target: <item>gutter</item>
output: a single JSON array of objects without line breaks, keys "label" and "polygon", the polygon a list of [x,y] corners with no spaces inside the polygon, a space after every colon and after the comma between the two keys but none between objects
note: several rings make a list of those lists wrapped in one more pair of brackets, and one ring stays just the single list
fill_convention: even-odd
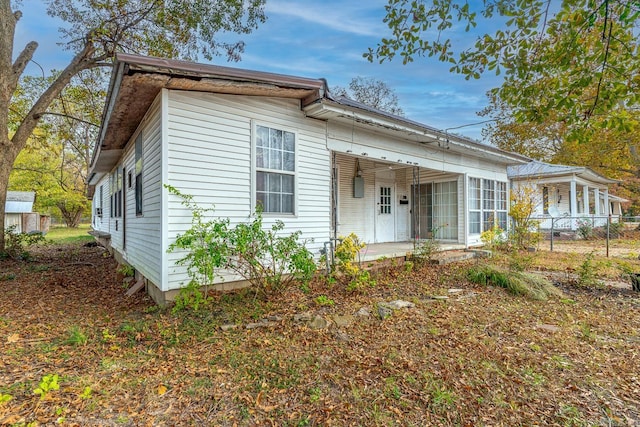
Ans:
[{"label": "gutter", "polygon": [[533,160],[528,157],[498,149],[491,146],[468,140],[464,140],[457,136],[445,133],[417,122],[387,114],[340,103],[332,98],[326,96],[313,103],[302,108],[308,116],[321,115],[325,113],[340,115],[371,126],[381,126],[392,131],[403,132],[429,139],[428,141],[414,141],[424,144],[428,144],[436,142],[456,145],[462,149],[492,155],[503,159],[511,164],[524,164]]}]

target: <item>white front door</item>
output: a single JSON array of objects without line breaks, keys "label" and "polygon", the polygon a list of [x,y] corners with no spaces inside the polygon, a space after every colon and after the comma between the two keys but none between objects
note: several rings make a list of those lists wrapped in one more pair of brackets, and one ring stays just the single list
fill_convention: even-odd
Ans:
[{"label": "white front door", "polygon": [[395,241],[395,198],[394,183],[380,182],[375,186],[377,187],[376,210],[375,237],[375,242],[378,243]]}]

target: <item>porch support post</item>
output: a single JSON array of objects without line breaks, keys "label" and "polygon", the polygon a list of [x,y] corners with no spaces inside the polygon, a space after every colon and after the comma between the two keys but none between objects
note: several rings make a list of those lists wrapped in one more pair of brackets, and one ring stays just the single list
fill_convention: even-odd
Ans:
[{"label": "porch support post", "polygon": [[598,188],[594,188],[594,206],[595,210],[594,212],[595,216],[599,216],[601,214],[600,209],[600,197],[599,190]]},{"label": "porch support post", "polygon": [[583,214],[589,215],[590,213],[589,200],[589,188],[586,184],[583,187],[583,198],[584,210]]},{"label": "porch support post", "polygon": [[603,195],[604,213],[605,215],[610,216],[612,213],[609,202],[609,199],[608,188],[603,189]]},{"label": "porch support post", "polygon": [[[574,217],[577,216],[577,188],[575,178],[573,178],[570,182],[570,217]],[[576,229],[576,220],[573,218],[571,220],[571,229],[574,230]]]}]

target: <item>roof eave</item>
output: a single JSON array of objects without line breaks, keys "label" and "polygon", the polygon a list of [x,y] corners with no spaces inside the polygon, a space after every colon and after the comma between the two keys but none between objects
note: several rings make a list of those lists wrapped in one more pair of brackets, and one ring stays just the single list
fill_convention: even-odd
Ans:
[{"label": "roof eave", "polygon": [[312,102],[323,96],[326,90],[326,81],[322,79],[312,79],[238,69],[226,67],[126,54],[117,54],[104,111],[97,145],[93,155],[90,176],[98,176],[93,172],[108,172],[116,165],[122,150],[133,135],[144,115],[158,94],[163,88],[179,90],[255,96],[274,96],[301,100],[301,104]]},{"label": "roof eave", "polygon": [[464,150],[470,150],[500,158],[507,164],[521,165],[530,162],[530,158],[514,153],[505,151],[483,144],[458,137],[401,117],[395,117],[389,114],[378,114],[374,111],[362,109],[324,98],[302,108],[307,116],[323,120],[336,119],[349,120],[370,126],[381,127],[389,132],[409,137],[414,142],[425,144],[436,143],[448,146],[452,145]]}]

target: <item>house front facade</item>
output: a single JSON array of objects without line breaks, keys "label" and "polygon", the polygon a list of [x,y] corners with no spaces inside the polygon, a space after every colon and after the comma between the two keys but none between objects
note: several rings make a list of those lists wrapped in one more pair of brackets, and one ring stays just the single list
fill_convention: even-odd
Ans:
[{"label": "house front facade", "polygon": [[[301,231],[311,251],[317,254],[332,239],[355,232],[367,244],[405,242],[432,237],[461,248],[480,244],[480,233],[497,221],[506,227],[509,192],[507,166],[525,164],[529,159],[367,107],[345,98],[334,98],[328,91],[326,81],[129,55],[119,55],[115,64],[98,144],[92,163],[89,185],[93,188],[92,232],[109,246],[120,262],[130,263],[158,303],[172,298],[175,291],[189,282],[185,269],[175,264],[184,254],[166,252],[171,243],[191,226],[191,212],[163,186],[171,185],[203,206],[214,207],[214,215],[230,219],[232,224],[244,221],[261,204],[266,225],[280,219],[286,224],[285,232]],[[225,283],[240,279],[227,274]]]},{"label": "house front facade", "polygon": [[513,165],[508,168],[509,178],[512,184],[513,191],[525,191],[529,189],[531,199],[535,204],[534,216],[540,220],[540,228],[546,229],[567,229],[576,230],[581,220],[588,219],[592,226],[604,226],[608,220],[617,222],[622,215],[622,203],[628,201],[609,193],[609,186],[619,182],[601,175],[586,167],[551,164],[539,161],[532,161],[524,165]]}]

